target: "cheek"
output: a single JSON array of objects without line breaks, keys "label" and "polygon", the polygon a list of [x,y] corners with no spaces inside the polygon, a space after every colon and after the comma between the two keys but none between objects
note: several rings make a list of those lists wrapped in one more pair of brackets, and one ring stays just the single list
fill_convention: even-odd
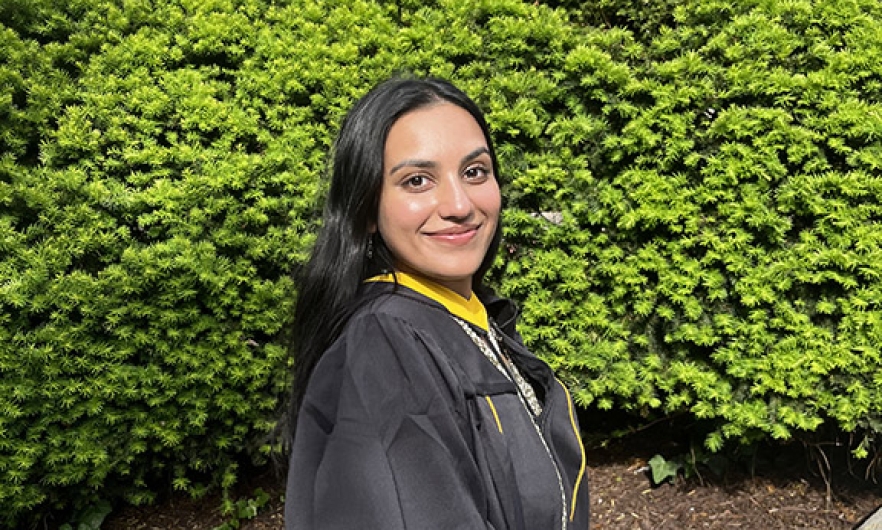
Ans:
[{"label": "cheek", "polygon": [[422,225],[431,210],[431,208],[421,196],[408,194],[403,196],[394,196],[381,200],[378,215],[378,229],[383,233],[410,231],[417,229]]},{"label": "cheek", "polygon": [[498,219],[501,208],[501,195],[498,185],[494,181],[493,184],[481,188],[479,192],[473,199],[474,202],[489,218]]}]

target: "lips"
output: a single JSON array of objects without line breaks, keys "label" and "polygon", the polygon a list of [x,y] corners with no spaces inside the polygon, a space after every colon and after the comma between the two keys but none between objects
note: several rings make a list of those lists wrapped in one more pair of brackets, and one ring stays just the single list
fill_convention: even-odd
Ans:
[{"label": "lips", "polygon": [[427,233],[428,236],[434,240],[454,244],[464,244],[470,242],[477,234],[479,226],[461,226]]}]

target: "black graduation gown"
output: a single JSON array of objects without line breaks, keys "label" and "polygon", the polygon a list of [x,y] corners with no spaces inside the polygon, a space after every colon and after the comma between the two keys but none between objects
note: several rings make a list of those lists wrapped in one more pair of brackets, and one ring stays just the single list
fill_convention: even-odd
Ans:
[{"label": "black graduation gown", "polygon": [[546,364],[525,350],[514,328],[516,313],[513,303],[499,298],[483,300],[491,318],[500,324],[509,354],[544,399],[543,413],[534,421],[518,397],[516,387],[489,362],[442,305],[408,288],[387,283],[365,285],[366,302],[349,319],[340,336],[315,367],[299,414],[288,474],[285,513],[286,529],[380,529],[389,530],[476,529],[549,530],[562,528],[588,528],[589,506],[584,453],[570,396]]}]

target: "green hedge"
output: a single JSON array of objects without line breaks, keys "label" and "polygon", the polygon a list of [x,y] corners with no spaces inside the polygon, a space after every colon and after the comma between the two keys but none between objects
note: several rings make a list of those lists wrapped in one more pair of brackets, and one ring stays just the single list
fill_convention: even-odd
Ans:
[{"label": "green hedge", "polygon": [[717,427],[706,443],[716,450],[728,440],[789,439],[829,424],[864,437],[858,453],[873,446],[880,424],[880,253],[880,14],[877,2],[682,2],[635,9],[628,2],[560,3],[560,9],[514,0],[365,1],[157,0],[151,2],[10,0],[0,5],[0,453],[0,524],[24,524],[48,510],[77,509],[103,498],[149,503],[160,479],[194,495],[235,482],[241,456],[263,459],[288,379],[285,332],[296,295],[288,274],[301,263],[316,231],[327,149],[346,109],[374,83],[397,70],[450,77],[476,98],[489,115],[507,179],[504,247],[493,275],[502,292],[523,302],[523,332],[531,347],[554,364],[581,404],[650,414],[689,413]]},{"label": "green hedge", "polygon": [[[580,9],[579,20],[623,26],[587,36],[588,43],[569,54],[561,74],[568,113],[558,113],[540,125],[549,140],[543,151],[530,153],[514,184],[522,210],[507,217],[512,254],[503,285],[508,293],[524,300],[526,337],[535,349],[544,353],[565,376],[580,403],[650,414],[686,412],[715,426],[705,443],[716,451],[728,440],[789,439],[829,426],[855,434],[854,453],[862,457],[878,446],[882,425],[882,173],[882,5],[874,1],[684,1],[673,7],[606,0]],[[529,216],[533,210],[559,212],[560,224]]]},{"label": "green hedge", "polygon": [[0,525],[24,524],[48,510],[78,509],[104,498],[151,502],[163,480],[194,495],[235,482],[241,455],[262,459],[271,448],[267,439],[289,380],[285,333],[295,295],[289,273],[301,263],[315,233],[326,153],[343,113],[373,84],[396,70],[455,77],[484,101],[493,93],[500,123],[516,138],[519,118],[495,92],[503,84],[510,95],[519,93],[521,81],[538,82],[514,71],[540,70],[546,86],[554,76],[546,56],[560,57],[578,35],[561,13],[511,0],[477,2],[449,1],[426,7],[343,0],[335,2],[242,0],[126,2],[91,0],[57,4],[49,1],[3,5],[0,139],[3,143],[0,188]]}]

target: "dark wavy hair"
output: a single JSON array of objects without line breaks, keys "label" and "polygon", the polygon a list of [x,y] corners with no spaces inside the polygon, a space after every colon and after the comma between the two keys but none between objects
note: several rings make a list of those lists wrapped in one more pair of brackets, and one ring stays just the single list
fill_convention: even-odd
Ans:
[{"label": "dark wavy hair", "polygon": [[[400,117],[415,110],[444,102],[459,106],[471,114],[482,130],[490,152],[494,175],[499,178],[496,155],[483,113],[468,96],[448,81],[435,78],[394,77],[379,84],[354,105],[344,120],[332,150],[331,179],[323,214],[323,222],[310,258],[298,277],[298,296],[293,327],[294,380],[285,420],[285,436],[289,442],[293,439],[295,418],[313,369],[325,351],[338,336],[352,310],[360,286],[365,279],[382,271],[393,271],[394,259],[378,232],[371,233],[370,228],[376,225],[383,175],[384,148],[390,129]],[[501,237],[501,221],[486,254],[473,278],[473,291],[479,295],[485,292],[483,276],[493,263]],[[366,256],[370,239],[373,257]]]}]

